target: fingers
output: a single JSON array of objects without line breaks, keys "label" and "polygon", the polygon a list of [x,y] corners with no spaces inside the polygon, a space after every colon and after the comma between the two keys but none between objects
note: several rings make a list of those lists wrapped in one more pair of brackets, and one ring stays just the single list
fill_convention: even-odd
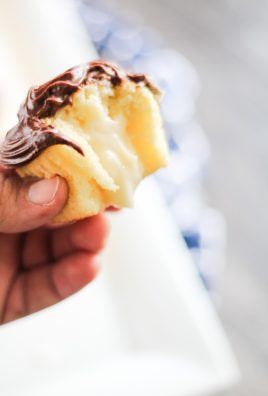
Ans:
[{"label": "fingers", "polygon": [[100,214],[80,221],[76,223],[59,229],[53,230],[51,245],[54,259],[59,258],[76,250],[83,250],[92,252],[96,253],[103,248],[107,236],[108,230],[108,225],[105,216],[102,214]]},{"label": "fingers", "polygon": [[6,305],[7,297],[14,281],[18,269],[19,257],[19,250],[21,242],[20,235],[10,235],[4,234],[0,236],[0,321],[4,314]]},{"label": "fingers", "polygon": [[80,251],[61,259],[53,265],[46,265],[31,269],[22,273],[16,278],[12,288],[10,291],[4,314],[0,319],[0,323],[5,323],[33,313],[50,306],[58,302],[76,292],[86,285],[95,278],[98,270],[98,265],[95,256],[88,252]]},{"label": "fingers", "polygon": [[46,228],[42,227],[29,232],[25,235],[23,248],[22,251],[22,260],[23,268],[26,269],[32,268],[34,266],[42,265],[52,260],[50,245],[50,231]]},{"label": "fingers", "polygon": [[58,261],[56,265],[52,269],[52,280],[57,292],[60,299],[65,298],[76,292],[86,285],[94,279],[98,271],[98,265],[97,261],[96,256],[88,252],[81,251],[65,257]]},{"label": "fingers", "polygon": [[5,313],[2,320],[2,324],[8,322],[38,311],[42,309],[57,303],[60,299],[51,278],[51,268],[48,266],[42,266],[27,272],[23,272],[17,277],[10,293],[7,303]]},{"label": "fingers", "polygon": [[96,253],[102,248],[106,239],[108,231],[108,226],[104,215],[98,215],[55,230],[45,227],[38,228],[29,232],[24,235],[22,250],[22,263],[23,269],[27,269],[42,265],[48,262],[52,262],[68,254],[73,253],[78,250],[83,250]]},{"label": "fingers", "polygon": [[17,319],[27,314],[27,310],[25,307],[25,290],[24,285],[25,277],[21,276],[15,279],[11,289],[7,300],[6,301],[5,309],[1,318],[0,324],[6,323],[13,320]]},{"label": "fingers", "polygon": [[66,182],[57,176],[50,179],[43,179],[33,182],[25,181],[14,175],[6,175],[0,174],[0,232],[7,233],[14,233],[26,231],[39,227],[49,222],[63,207],[67,199],[68,193],[68,188]]}]

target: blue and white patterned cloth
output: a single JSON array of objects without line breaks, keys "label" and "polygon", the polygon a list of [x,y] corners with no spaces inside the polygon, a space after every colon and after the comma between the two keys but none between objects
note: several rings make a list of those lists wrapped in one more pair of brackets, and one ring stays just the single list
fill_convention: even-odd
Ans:
[{"label": "blue and white patterned cloth", "polygon": [[218,211],[209,207],[206,203],[202,186],[204,176],[208,162],[210,150],[209,142],[202,128],[195,118],[195,101],[200,89],[199,80],[194,68],[186,58],[176,51],[167,47],[162,38],[158,33],[143,26],[137,18],[122,16],[118,10],[112,9],[96,0],[83,0],[80,5],[81,16],[101,58],[112,60],[133,71],[148,73],[156,84],[163,90],[162,111],[165,128],[167,133],[171,156],[171,162],[169,167],[158,172],[155,176],[165,197],[167,204],[178,224],[178,232],[181,232],[196,264],[201,277],[208,289],[212,289],[223,266],[226,234],[224,220]]}]

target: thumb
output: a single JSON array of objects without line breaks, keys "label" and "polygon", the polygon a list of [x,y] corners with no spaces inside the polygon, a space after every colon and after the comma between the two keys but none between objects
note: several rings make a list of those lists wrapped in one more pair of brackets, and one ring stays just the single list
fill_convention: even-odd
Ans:
[{"label": "thumb", "polygon": [[68,188],[66,182],[58,176],[48,179],[43,179],[33,182],[21,179],[17,176],[0,174],[0,232],[7,233],[14,233],[26,231],[39,227],[49,222],[63,207],[67,199],[68,193]]}]

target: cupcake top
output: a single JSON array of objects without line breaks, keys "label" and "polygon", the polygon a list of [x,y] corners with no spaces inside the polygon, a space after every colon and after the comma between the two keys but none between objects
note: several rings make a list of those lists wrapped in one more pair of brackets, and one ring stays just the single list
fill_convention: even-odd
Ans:
[{"label": "cupcake top", "polygon": [[29,91],[26,99],[19,111],[18,116],[19,123],[8,132],[0,152],[1,160],[2,164],[11,168],[16,168],[24,165],[30,162],[49,146],[59,144],[65,144],[70,146],[83,155],[81,147],[53,126],[47,123],[46,117],[51,117],[61,108],[67,105],[72,105],[72,94],[87,84],[99,83],[104,84],[108,83],[115,87],[122,84],[127,81],[140,85],[148,87],[156,97],[161,92],[154,86],[146,75],[142,74],[127,73],[122,69],[108,61],[98,60],[71,68],[55,78],[40,86],[32,87]]}]

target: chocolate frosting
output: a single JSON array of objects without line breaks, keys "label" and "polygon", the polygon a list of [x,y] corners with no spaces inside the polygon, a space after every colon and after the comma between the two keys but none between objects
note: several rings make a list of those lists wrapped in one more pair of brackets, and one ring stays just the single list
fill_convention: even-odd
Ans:
[{"label": "chocolate frosting", "polygon": [[21,107],[18,114],[18,124],[8,132],[0,152],[1,160],[2,164],[8,167],[14,168],[22,166],[28,163],[34,159],[44,150],[51,145],[62,144],[70,145],[82,155],[84,151],[60,131],[53,126],[48,124],[44,118],[53,116],[58,110],[66,105],[72,104],[72,94],[83,86],[97,80],[102,81],[109,81],[114,87],[120,84],[125,80],[129,80],[137,84],[146,85],[155,94],[160,93],[157,89],[144,74],[136,74],[126,73],[121,69],[109,62],[99,60],[74,67],[70,69],[46,83],[40,86],[32,87],[29,91],[25,102]]}]

